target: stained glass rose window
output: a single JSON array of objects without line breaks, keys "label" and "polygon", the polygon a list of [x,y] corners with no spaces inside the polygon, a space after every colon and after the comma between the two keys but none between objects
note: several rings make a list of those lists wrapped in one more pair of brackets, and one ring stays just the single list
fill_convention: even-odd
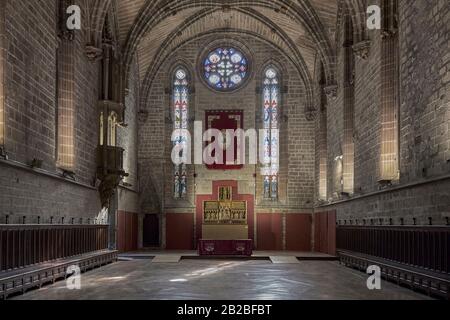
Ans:
[{"label": "stained glass rose window", "polygon": [[248,61],[244,54],[238,49],[231,47],[226,47],[222,48],[218,48],[208,53],[203,60],[203,75],[208,85],[214,89],[221,91],[232,91],[240,87],[245,81],[248,75]]}]

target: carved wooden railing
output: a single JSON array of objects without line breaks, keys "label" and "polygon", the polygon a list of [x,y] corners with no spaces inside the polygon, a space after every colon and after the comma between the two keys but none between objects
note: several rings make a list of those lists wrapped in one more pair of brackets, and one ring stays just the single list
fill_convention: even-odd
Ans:
[{"label": "carved wooden railing", "polygon": [[11,270],[58,259],[65,258],[99,250],[103,250],[108,248],[108,225],[0,225],[0,271]]},{"label": "carved wooden railing", "polygon": [[444,227],[396,226],[343,226],[337,226],[337,250],[354,252],[388,260],[409,266],[439,273],[443,273],[450,274],[450,227]]}]

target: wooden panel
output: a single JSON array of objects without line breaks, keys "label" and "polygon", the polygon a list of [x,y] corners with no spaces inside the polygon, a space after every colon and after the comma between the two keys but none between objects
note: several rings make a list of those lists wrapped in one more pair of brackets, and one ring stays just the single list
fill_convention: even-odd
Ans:
[{"label": "wooden panel", "polygon": [[257,215],[257,250],[283,250],[282,241],[282,215],[278,213],[270,214],[263,213]]},{"label": "wooden panel", "polygon": [[311,214],[286,214],[286,250],[299,251],[311,251]]},{"label": "wooden panel", "polygon": [[193,214],[187,213],[166,213],[166,249],[173,250],[194,250],[194,223]]}]

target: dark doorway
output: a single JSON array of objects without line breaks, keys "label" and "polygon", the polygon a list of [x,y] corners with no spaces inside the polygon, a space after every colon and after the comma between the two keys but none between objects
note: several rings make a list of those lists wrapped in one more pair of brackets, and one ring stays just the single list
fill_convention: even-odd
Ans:
[{"label": "dark doorway", "polygon": [[159,219],[158,215],[154,214],[148,214],[144,216],[143,227],[143,246],[146,247],[159,247]]}]

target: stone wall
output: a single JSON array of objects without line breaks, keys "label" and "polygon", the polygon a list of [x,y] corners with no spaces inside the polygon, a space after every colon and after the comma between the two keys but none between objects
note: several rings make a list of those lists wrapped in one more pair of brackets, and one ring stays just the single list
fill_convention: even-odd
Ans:
[{"label": "stone wall", "polygon": [[[306,120],[304,110],[304,88],[301,80],[293,65],[280,52],[256,39],[248,36],[239,37],[238,41],[245,44],[251,53],[252,70],[251,77],[244,87],[233,93],[217,93],[206,86],[200,79],[200,74],[197,62],[201,53],[216,38],[211,36],[192,41],[180,47],[162,67],[155,78],[148,99],[145,103],[147,114],[145,120],[140,123],[139,132],[139,163],[143,212],[156,213],[166,210],[173,212],[194,212],[196,194],[211,194],[212,180],[239,180],[239,193],[256,195],[256,209],[265,212],[273,212],[289,211],[302,212],[312,208],[314,188],[314,123]],[[261,95],[256,88],[261,86],[261,76],[263,69],[269,60],[273,60],[280,67],[283,78],[283,86],[288,90],[282,94],[280,151],[281,159],[279,193],[279,202],[269,202],[262,200],[262,178],[256,165],[246,165],[240,170],[209,170],[203,165],[188,165],[188,194],[185,200],[174,200],[173,195],[173,167],[170,156],[172,151],[170,138],[173,126],[170,120],[171,103],[170,88],[171,70],[180,62],[187,66],[192,75],[194,92],[190,95],[190,118],[204,123],[205,110],[244,110],[244,129],[260,128]]]},{"label": "stone wall", "polygon": [[[335,158],[340,155],[343,135],[342,90],[339,89],[337,99],[328,103],[328,198],[338,202],[332,205],[319,207],[317,211],[335,209],[341,222],[363,223],[363,218],[368,224],[371,218],[374,223],[389,223],[400,224],[402,220],[406,224],[429,224],[430,218],[433,224],[443,225],[447,223],[446,217],[450,216],[450,190],[447,176],[450,172],[450,105],[449,101],[450,83],[450,43],[449,39],[450,17],[450,8],[444,0],[432,2],[399,0],[399,44],[400,68],[399,72],[400,86],[399,124],[400,162],[400,179],[387,186],[380,184],[381,122],[381,69],[382,39],[380,31],[368,31],[371,43],[370,56],[366,59],[357,58],[355,74],[355,130],[354,134],[355,150],[355,189],[351,200],[335,194],[337,185],[335,176],[336,166]],[[342,52],[338,49],[338,86],[342,87]],[[432,180],[441,178],[438,183]]]},{"label": "stone wall", "polygon": [[[21,1],[5,0],[0,3],[3,8],[0,31],[3,61],[2,76],[5,92],[5,149],[8,159],[0,163],[0,195],[0,223],[5,223],[7,215],[9,223],[22,223],[24,215],[26,223],[70,223],[74,217],[74,223],[87,223],[88,219],[92,223],[100,216],[100,203],[98,192],[94,187],[97,166],[96,161],[96,150],[98,143],[99,123],[98,119],[99,77],[100,63],[89,60],[85,53],[85,47],[89,40],[89,28],[83,27],[81,31],[75,31],[73,40],[58,40],[58,1],[50,0],[37,0]],[[57,165],[58,153],[58,91],[69,88],[58,88],[58,77],[70,76],[71,85],[69,99],[73,109],[72,119],[75,181],[70,181],[62,176],[62,171]],[[125,166],[130,175],[127,182],[137,188],[137,178],[136,149],[129,149],[129,145],[136,146],[136,103],[138,96],[138,83],[131,81],[130,90],[126,103],[128,110],[126,116],[129,128],[119,129],[119,139],[125,148]],[[59,51],[62,47],[62,41],[70,41],[70,50],[66,53],[71,55],[72,66],[70,75],[64,74],[58,65]],[[33,170],[30,166],[33,159],[42,159],[42,168]],[[82,10],[82,18],[88,17],[90,13],[84,3],[79,3]]]}]

